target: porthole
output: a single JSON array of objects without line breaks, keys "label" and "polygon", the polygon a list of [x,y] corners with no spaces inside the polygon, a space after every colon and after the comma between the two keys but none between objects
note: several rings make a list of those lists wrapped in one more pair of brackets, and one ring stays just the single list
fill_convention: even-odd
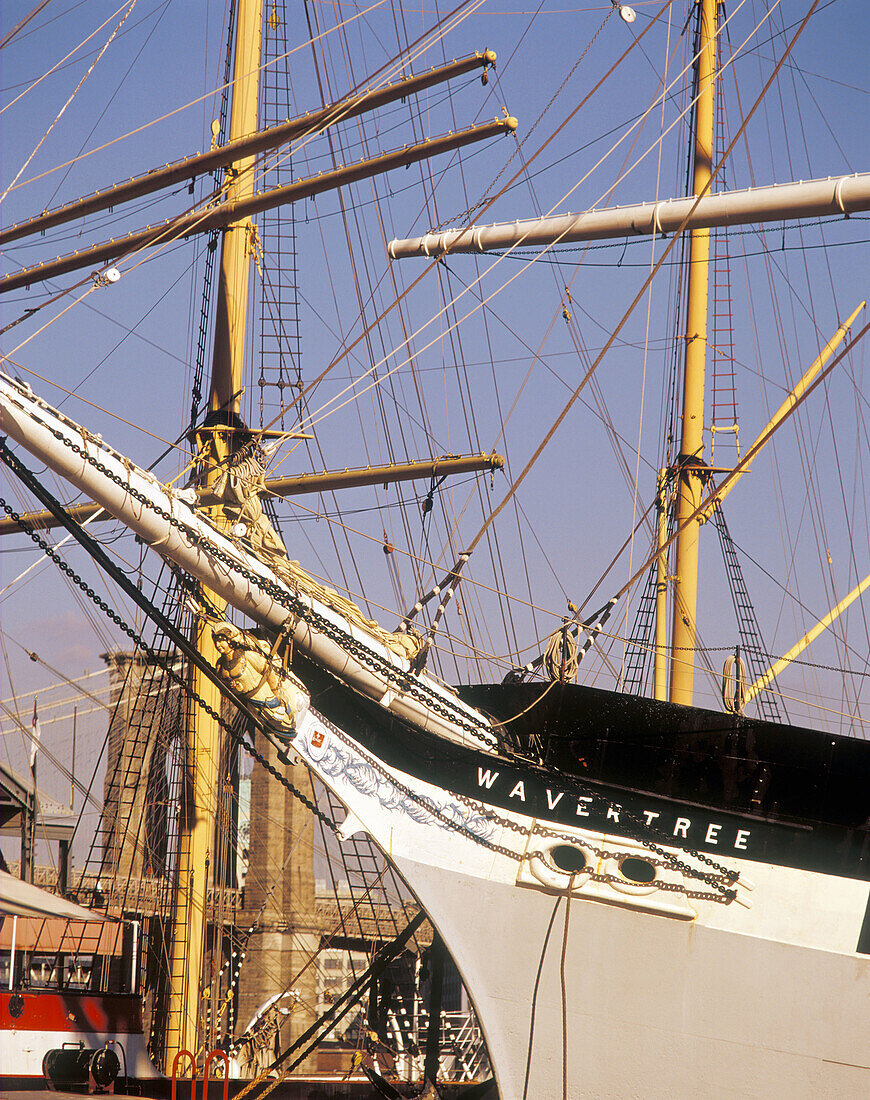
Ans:
[{"label": "porthole", "polygon": [[618,892],[635,896],[649,895],[658,891],[659,868],[653,862],[640,856],[623,852],[615,854],[607,861],[606,868],[610,886]]},{"label": "porthole", "polygon": [[553,865],[560,871],[566,874],[576,874],[583,871],[587,868],[587,859],[583,850],[573,846],[565,844],[555,846],[549,850],[548,856]]},{"label": "porthole", "polygon": [[592,851],[578,845],[562,844],[556,844],[543,850],[530,853],[528,866],[533,878],[542,885],[561,891],[567,889],[578,890],[589,882],[595,863],[595,857]]},{"label": "porthole", "polygon": [[635,884],[642,885],[649,885],[655,880],[657,872],[656,866],[647,860],[632,856],[628,856],[622,859],[619,864],[619,871],[624,878]]}]

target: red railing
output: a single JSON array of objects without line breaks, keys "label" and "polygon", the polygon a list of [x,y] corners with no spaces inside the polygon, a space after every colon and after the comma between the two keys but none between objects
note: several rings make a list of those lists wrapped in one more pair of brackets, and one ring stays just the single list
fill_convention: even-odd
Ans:
[{"label": "red railing", "polygon": [[205,1064],[203,1076],[203,1083],[202,1100],[208,1100],[208,1095],[209,1073],[211,1062],[217,1057],[222,1058],[224,1063],[223,1092],[223,1100],[228,1100],[229,1076],[229,1059],[227,1055],[223,1050],[217,1049],[213,1049],[207,1057]]},{"label": "red railing", "polygon": [[192,1053],[186,1049],[181,1049],[176,1054],[172,1066],[171,1089],[171,1100],[176,1100],[177,1082],[177,1073],[179,1060],[186,1056],[190,1060],[192,1072],[191,1087],[191,1095],[190,1100],[196,1100],[196,1062]]},{"label": "red railing", "polygon": [[[216,1058],[221,1058],[224,1064],[223,1091],[223,1100],[228,1100],[229,1078],[230,1069],[228,1056],[223,1050],[213,1049],[207,1056],[204,1067],[202,1085],[202,1100],[208,1100],[209,1073],[212,1061]],[[192,1072],[190,1100],[196,1100],[196,1061],[192,1053],[185,1048],[177,1052],[173,1061],[172,1070],[171,1100],[177,1100],[178,1063],[184,1056],[190,1060]]]}]

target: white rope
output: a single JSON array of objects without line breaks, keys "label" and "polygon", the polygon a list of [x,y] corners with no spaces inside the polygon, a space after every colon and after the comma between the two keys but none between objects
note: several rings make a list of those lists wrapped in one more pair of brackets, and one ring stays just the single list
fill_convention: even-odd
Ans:
[{"label": "white rope", "polygon": [[117,16],[124,6],[122,3],[111,15],[72,50],[27,87],[14,99],[0,108],[0,114],[12,107],[21,99],[40,84],[44,80],[56,71],[75,54],[91,41],[95,36]]},{"label": "white rope", "polygon": [[45,133],[31,153],[14,178],[0,197],[0,204],[8,194],[48,137],[84,83],[103,56],[139,0],[132,0],[125,13],[89,68],[77,85]]}]

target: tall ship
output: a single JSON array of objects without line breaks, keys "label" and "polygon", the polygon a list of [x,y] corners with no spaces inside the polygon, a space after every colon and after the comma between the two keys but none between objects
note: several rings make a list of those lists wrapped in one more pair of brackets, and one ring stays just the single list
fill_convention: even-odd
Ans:
[{"label": "tall ship", "polygon": [[[100,639],[116,677],[105,758],[92,771],[104,778],[99,833],[65,892],[110,924],[152,908],[125,991],[145,1005],[142,1041],[158,1077],[190,1065],[247,1077],[260,1089],[306,1067],[352,1006],[365,1005],[348,1063],[381,1095],[554,1097],[858,1097],[870,1090],[870,756],[862,696],[867,677],[866,333],[867,83],[859,45],[869,17],[855,5],[688,2],[497,12],[474,0],[450,10],[239,1],[211,28],[197,13],[125,4],[88,28],[39,4],[3,32],[12,78],[6,110],[24,112],[3,161],[3,371],[0,392],[4,546],[19,552],[4,588],[4,626],[23,667],[64,646],[66,625],[23,646],[38,621],[65,623],[64,600],[74,600]],[[344,939],[378,942],[327,1004],[312,1005],[311,968],[331,942],[297,919],[313,878],[295,870],[303,843],[315,868],[330,868]],[[455,966],[486,1051],[464,1084],[444,1082],[444,974]],[[33,969],[9,959],[0,1009],[5,1043],[31,1009]],[[208,147],[143,173],[138,164],[157,133],[197,139]],[[251,842],[243,883],[235,853],[268,825],[281,834],[281,859],[257,863]],[[407,989],[394,965],[428,919],[433,932]],[[244,986],[252,966],[275,971],[275,995],[255,1005]],[[32,786],[11,778],[38,803],[36,706],[29,739]],[[392,932],[362,926],[361,905],[380,913],[392,901]],[[36,34],[59,60],[45,73],[30,72]],[[349,909],[340,907],[335,866],[356,883]],[[408,1030],[425,983],[425,1032]],[[96,172],[125,155],[110,187]],[[127,951],[102,929],[107,960]],[[10,705],[9,716],[27,748],[28,726]]]}]

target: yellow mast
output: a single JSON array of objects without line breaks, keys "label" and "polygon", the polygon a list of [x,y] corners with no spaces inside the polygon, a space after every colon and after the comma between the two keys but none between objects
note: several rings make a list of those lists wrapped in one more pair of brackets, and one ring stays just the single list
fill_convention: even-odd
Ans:
[{"label": "yellow mast", "polygon": [[[213,360],[210,410],[238,411],[242,377],[250,264],[252,223],[249,217],[228,226],[223,238]],[[262,0],[238,0],[237,26],[229,142],[253,133],[257,127],[259,71],[262,25]],[[228,202],[238,201],[254,194],[254,158],[250,156],[232,164],[227,170],[226,191]]]},{"label": "yellow mast", "polygon": [[657,514],[657,543],[660,552],[656,562],[656,602],[654,668],[654,698],[664,701],[667,697],[667,588],[668,584],[667,569],[667,551],[662,549],[667,541],[668,470],[661,469],[658,477],[656,510]]},{"label": "yellow mast", "polygon": [[[204,960],[207,904],[214,864],[214,842],[219,788],[220,726],[192,701],[188,718],[187,779],[179,841],[178,894],[173,925],[170,1004],[165,1058],[168,1073],[178,1050],[187,1049],[196,1054],[200,1042],[201,986]],[[223,237],[209,412],[238,413],[241,389],[249,278],[251,220],[247,218],[227,227]],[[238,0],[235,56],[229,141],[238,139],[256,130],[262,17],[262,0]],[[204,433],[199,441],[203,450],[204,482],[208,487],[231,450],[231,432],[214,429]],[[230,165],[226,179],[227,198],[231,201],[253,194],[253,156]],[[192,689],[220,714],[220,691],[196,670],[192,675]],[[200,652],[213,667],[218,661],[207,622],[198,620],[195,641]],[[207,511],[214,522],[225,523],[222,505],[216,503]],[[209,598],[221,608],[220,602],[212,594]]]},{"label": "yellow mast", "polygon": [[[698,567],[698,538],[701,518],[687,522],[700,503],[703,491],[703,475],[700,465],[703,449],[704,403],[709,255],[709,230],[705,228],[691,231],[681,444],[676,481],[678,535],[673,583],[673,614],[670,701],[686,704],[692,704],[693,689]],[[700,0],[700,16],[695,88],[696,112],[694,148],[693,192],[696,196],[707,190],[711,178],[716,60],[716,18],[717,0]]]}]

